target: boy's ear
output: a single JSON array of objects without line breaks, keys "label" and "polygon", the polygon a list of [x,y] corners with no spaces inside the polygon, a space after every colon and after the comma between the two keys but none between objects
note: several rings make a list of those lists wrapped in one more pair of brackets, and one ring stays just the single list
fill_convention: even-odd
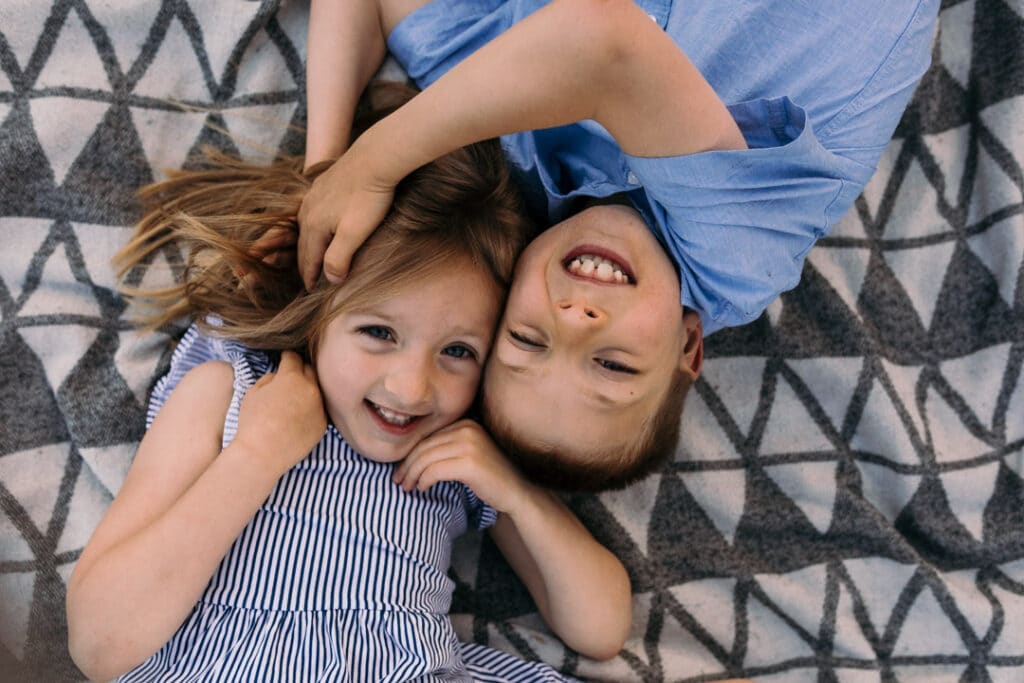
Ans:
[{"label": "boy's ear", "polygon": [[695,310],[685,309],[682,317],[684,338],[680,355],[679,369],[685,374],[689,375],[691,380],[695,380],[700,372],[703,360],[703,331],[699,315]]}]

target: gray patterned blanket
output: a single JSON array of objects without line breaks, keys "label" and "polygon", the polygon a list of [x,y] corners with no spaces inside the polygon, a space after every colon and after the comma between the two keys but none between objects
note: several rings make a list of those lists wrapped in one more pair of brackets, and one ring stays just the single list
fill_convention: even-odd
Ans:
[{"label": "gray patterned blanket", "polygon": [[[457,586],[454,620],[462,637],[547,661],[577,676],[608,681],[706,681],[732,674],[779,682],[1024,681],[1024,2],[1020,0],[944,1],[934,60],[868,188],[833,232],[810,253],[801,283],[754,324],[710,337],[705,371],[686,403],[683,444],[673,465],[630,490],[569,500],[597,536],[628,563],[635,592],[634,632],[618,657],[607,663],[588,661],[563,648],[544,628],[528,596],[486,538],[469,535],[457,548],[452,574]],[[261,160],[278,150],[301,152],[306,4],[295,0],[229,1],[2,0],[0,15],[0,681],[80,681],[66,650],[65,583],[82,548],[123,478],[142,432],[146,394],[167,360],[174,329],[140,336],[131,330],[108,263],[134,220],[133,192],[209,143]],[[134,277],[147,285],[167,282],[182,259],[170,248]]]}]

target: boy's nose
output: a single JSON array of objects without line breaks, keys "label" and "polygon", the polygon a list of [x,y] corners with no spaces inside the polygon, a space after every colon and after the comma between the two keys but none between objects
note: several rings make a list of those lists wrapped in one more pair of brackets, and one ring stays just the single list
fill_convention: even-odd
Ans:
[{"label": "boy's nose", "polygon": [[564,300],[557,303],[558,315],[564,324],[573,329],[587,330],[602,326],[607,320],[606,312],[584,300]]}]

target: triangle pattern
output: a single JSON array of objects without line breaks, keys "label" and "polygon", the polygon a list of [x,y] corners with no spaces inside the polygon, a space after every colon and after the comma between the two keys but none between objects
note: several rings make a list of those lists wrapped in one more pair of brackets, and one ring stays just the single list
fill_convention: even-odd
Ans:
[{"label": "triangle pattern", "polygon": [[0,214],[13,216],[22,215],[46,215],[41,198],[53,194],[55,188],[49,163],[36,135],[28,107],[15,107],[0,125],[0,158],[4,159],[5,177],[17,178],[17,182],[0,182]]},{"label": "triangle pattern", "polygon": [[13,572],[0,574],[0,604],[4,605],[4,618],[0,620],[0,642],[20,660],[24,657],[28,636],[28,630],[35,580],[35,572]]},{"label": "triangle pattern", "polygon": [[6,455],[0,459],[0,481],[25,509],[38,530],[45,534],[49,525],[56,503],[70,450],[69,443],[59,443]]},{"label": "triangle pattern", "polygon": [[1006,172],[992,157],[982,145],[978,154],[978,162],[974,185],[968,209],[967,219],[969,226],[976,223],[999,210],[1022,202],[1022,191]]},{"label": "triangle pattern", "polygon": [[140,54],[142,46],[141,36],[146,35],[153,25],[161,8],[161,4],[141,2],[128,4],[122,3],[90,3],[89,8],[93,15],[102,26],[113,47],[122,72],[127,73]]},{"label": "triangle pattern", "polygon": [[902,284],[888,266],[884,257],[879,253],[873,253],[869,262],[868,272],[859,301],[861,316],[872,339],[873,355],[881,355],[894,361],[910,365],[923,363],[931,354],[930,341],[920,320],[920,316]]},{"label": "triangle pattern", "polygon": [[216,32],[211,32],[203,36],[203,47],[207,55],[214,78],[221,82],[228,68],[228,61],[246,30],[259,11],[261,5],[250,3],[228,5],[221,3],[193,3],[189,5],[196,17],[198,25],[202,27],[216,27]]},{"label": "triangle pattern", "polygon": [[149,332],[142,334],[134,330],[119,333],[119,341],[114,360],[117,370],[133,394],[140,407],[146,407],[155,371],[161,360],[163,352],[168,346],[170,337],[160,332]]},{"label": "triangle pattern", "polygon": [[1004,612],[1004,622],[1003,627],[991,651],[991,655],[1002,656],[1019,657],[1019,653],[1024,651],[1024,596],[1009,591],[998,585],[992,585],[992,591],[997,601],[1002,605]]},{"label": "triangle pattern", "polygon": [[670,614],[666,613],[662,625],[659,652],[664,670],[669,672],[678,671],[692,672],[694,675],[718,673],[722,671],[724,667],[705,647]]},{"label": "triangle pattern", "polygon": [[930,328],[935,308],[947,269],[955,248],[955,242],[946,242],[912,249],[887,251],[884,255],[884,259],[903,286],[925,328]]},{"label": "triangle pattern", "polygon": [[1004,343],[982,349],[970,355],[941,363],[939,367],[943,375],[969,405],[974,413],[984,425],[991,426],[994,420],[997,397],[1008,363],[1011,343]]},{"label": "triangle pattern", "polygon": [[858,300],[866,277],[870,254],[869,249],[851,248],[829,248],[820,246],[809,251],[807,259],[826,279],[851,312],[858,313]]},{"label": "triangle pattern", "polygon": [[71,552],[83,548],[97,526],[111,501],[112,497],[87,466],[80,470],[69,506],[65,526],[56,549],[57,553]]},{"label": "triangle pattern", "polygon": [[117,283],[111,262],[114,255],[129,239],[134,230],[129,226],[111,226],[80,223],[72,225],[86,268],[93,284],[115,292],[117,287]]},{"label": "triangle pattern", "polygon": [[867,612],[875,632],[880,635],[884,633],[904,588],[916,572],[916,565],[903,564],[879,557],[864,558],[847,560],[843,564]]},{"label": "triangle pattern", "polygon": [[[991,452],[993,448],[973,435],[967,428],[958,414],[938,393],[935,389],[929,389],[925,404],[925,410],[930,428],[932,448],[936,458],[941,463],[954,462],[976,458]],[[998,387],[992,387],[997,391]],[[973,467],[971,471],[976,471]]]},{"label": "triangle pattern", "polygon": [[0,563],[13,562],[29,562],[35,559],[35,554],[7,514],[0,512]]},{"label": "triangle pattern", "polygon": [[111,498],[118,492],[126,477],[139,445],[136,441],[108,446],[80,449],[80,454],[85,464],[84,469],[88,469]]},{"label": "triangle pattern", "polygon": [[1024,88],[1024,56],[1019,48],[1024,44],[1024,21],[1019,8],[1011,8],[1018,1],[990,0],[981,5],[982,11],[976,12],[975,25],[975,35],[984,36],[984,40],[975,40],[973,45],[972,72],[976,92],[971,94],[979,100],[974,106],[979,109],[986,104],[1006,98],[1010,94],[1020,94]]},{"label": "triangle pattern", "polygon": [[605,492],[599,495],[600,500],[615,517],[617,522],[625,529],[642,554],[647,554],[648,538],[648,524],[657,500],[661,477],[654,474],[624,489]]},{"label": "triangle pattern", "polygon": [[7,381],[0,383],[0,423],[5,425],[4,439],[0,439],[0,455],[32,448],[55,441],[68,439],[64,418],[56,402],[55,395],[48,382],[41,362],[26,344],[13,325],[5,330],[0,327],[0,370]]},{"label": "triangle pattern", "polygon": [[203,129],[207,116],[206,112],[184,110],[148,108],[131,108],[132,121],[140,136],[140,141],[151,168],[153,179],[165,179],[167,169],[178,169],[184,166],[189,151]]},{"label": "triangle pattern", "polygon": [[[102,91],[111,91],[111,86],[104,67],[92,39],[77,12],[72,11],[68,13],[51,53],[36,82],[36,88],[77,88]],[[65,116],[62,120],[67,121],[70,117]],[[83,100],[75,100],[77,104]]]},{"label": "triangle pattern", "polygon": [[[104,102],[94,102],[66,97],[34,98],[29,105],[36,130],[47,132],[40,141],[57,184],[62,184],[69,170],[82,151],[109,109],[109,105]],[[66,115],[71,106],[77,114],[73,118]]]},{"label": "triangle pattern", "polygon": [[145,73],[134,89],[136,95],[148,96],[160,101],[173,100],[190,102],[194,104],[210,101],[212,96],[206,84],[206,80],[199,61],[195,54],[190,40],[179,19],[175,18],[170,23],[160,47]]},{"label": "triangle pattern", "polygon": [[[10,105],[4,103],[0,103],[0,122],[5,121],[12,108]],[[0,71],[0,91],[7,91],[11,90],[11,85],[2,71]]]},{"label": "triangle pattern", "polygon": [[813,636],[818,636],[822,619],[823,605],[822,596],[826,594],[827,567],[823,564],[816,564],[795,571],[782,574],[759,574],[754,577],[757,583],[772,602],[785,609],[787,615]]},{"label": "triangle pattern", "polygon": [[776,385],[775,394],[768,420],[760,444],[759,451],[763,455],[818,451],[831,451],[835,448],[815,422],[789,383],[780,378]]},{"label": "triangle pattern", "polygon": [[960,612],[968,622],[977,638],[983,639],[993,620],[994,612],[992,605],[988,600],[978,589],[976,582],[978,572],[977,568],[945,573],[941,575],[947,589],[953,597]]},{"label": "triangle pattern", "polygon": [[151,181],[151,173],[126,106],[113,106],[69,171],[64,183],[70,199],[78,207],[77,219],[83,222],[111,225],[132,225],[139,216],[134,189]]},{"label": "triangle pattern", "polygon": [[252,163],[267,163],[276,155],[281,142],[291,123],[291,119],[296,107],[294,103],[279,104],[255,107],[237,108],[225,110],[224,114],[231,136],[240,149],[243,159]]},{"label": "triangle pattern", "polygon": [[836,494],[836,474],[837,462],[804,462],[766,467],[765,472],[791,499],[820,533],[825,534],[831,525]]},{"label": "triangle pattern", "polygon": [[916,393],[922,372],[923,366],[909,366],[892,363],[882,357],[881,363],[885,372],[888,377],[899,402],[910,417],[921,441],[925,441],[925,427],[916,399]]},{"label": "triangle pattern", "polygon": [[945,472],[940,475],[950,508],[963,527],[978,541],[984,541],[984,513],[988,502],[994,493],[1001,464],[997,461],[983,465]]},{"label": "triangle pattern", "polygon": [[[979,115],[981,119],[993,133],[998,135],[1001,143],[1009,150],[1019,150],[1024,149],[1024,132],[1019,124],[1020,113],[1024,104],[1024,94],[1016,97],[1003,99],[982,110]],[[1019,163],[1019,151],[1017,158]]]},{"label": "triangle pattern", "polygon": [[921,591],[911,607],[901,628],[893,650],[894,656],[932,655],[938,652],[948,655],[966,655],[966,647],[963,640],[946,615],[930,588],[926,587]]},{"label": "triangle pattern", "polygon": [[979,679],[967,675],[967,669],[961,664],[924,664],[926,665],[902,666],[896,666],[892,667],[894,678],[902,683],[957,683],[961,681],[971,681]]},{"label": "triangle pattern", "polygon": [[808,643],[775,613],[757,599],[750,596],[747,602],[748,639],[746,656],[743,661],[746,667],[766,666],[779,663],[783,659],[798,657],[813,657],[813,651]]},{"label": "triangle pattern", "polygon": [[1006,441],[1010,443],[1014,442],[1024,437],[1024,420],[1016,419],[1010,419],[1010,416],[1017,416],[1024,415],[1024,370],[1018,376],[1018,383],[1011,396],[1007,411],[1006,430]]},{"label": "triangle pattern", "polygon": [[741,457],[719,423],[719,417],[712,413],[708,405],[698,391],[691,391],[686,399],[682,419],[680,445],[677,452],[677,461],[693,462],[722,461],[742,461]]},{"label": "triangle pattern", "polygon": [[972,30],[974,26],[975,0],[969,0],[948,8],[941,13],[940,45],[941,63],[952,77],[964,88],[968,88],[972,53]]},{"label": "triangle pattern", "polygon": [[863,355],[867,346],[862,325],[856,314],[850,309],[823,275],[811,264],[805,263],[801,283],[794,289],[783,294],[784,305],[780,321],[777,325],[775,337],[778,341],[778,349],[783,355],[803,357],[824,355],[829,356]]},{"label": "triangle pattern", "polygon": [[[61,387],[65,380],[87,351],[92,346],[99,334],[99,329],[78,325],[42,325],[21,327],[18,332],[42,363],[51,388],[55,391]],[[53,339],[61,339],[60,345],[53,343]]]},{"label": "triangle pattern", "polygon": [[836,607],[835,622],[835,634],[833,638],[834,655],[845,657],[870,660],[877,658],[875,650],[867,639],[864,629],[858,620],[855,611],[855,604],[852,594],[845,585],[840,584],[838,603]]},{"label": "triangle pattern", "polygon": [[680,478],[687,490],[703,509],[711,521],[728,543],[732,544],[737,527],[744,510],[746,483],[746,472],[742,470],[720,470],[679,473]]},{"label": "triangle pattern", "polygon": [[[925,175],[918,161],[914,159],[903,179],[894,204],[886,222],[884,236],[885,240],[911,239],[951,233],[951,227],[938,211],[938,194],[930,181]],[[961,176],[963,160],[960,160],[961,168]],[[951,188],[955,194],[957,188]]]},{"label": "triangle pattern", "polygon": [[20,217],[0,217],[0,234],[4,247],[0,254],[0,277],[13,300],[17,301],[25,284],[27,273],[32,263],[31,259],[15,258],[19,254],[35,254],[48,236],[53,220],[42,218]]},{"label": "triangle pattern", "polygon": [[758,393],[754,391],[753,386],[760,387],[762,380],[766,361],[765,357],[722,357],[706,359],[701,370],[702,376],[726,407],[740,431],[746,435],[749,431],[753,417],[757,409],[758,401],[754,398]]},{"label": "triangle pattern", "polygon": [[773,299],[765,309],[764,313],[767,317],[771,326],[776,327],[778,325],[782,315],[784,304],[782,296]]},{"label": "triangle pattern", "polygon": [[732,605],[736,582],[735,578],[712,578],[687,582],[670,588],[669,592],[679,603],[710,635],[724,650],[729,651],[733,649],[735,633],[735,614],[733,609],[723,609],[724,605]]},{"label": "triangle pattern", "polygon": [[20,312],[22,316],[37,315],[51,315],[60,314],[100,316],[100,310],[90,286],[77,280],[72,271],[66,245],[61,244],[57,247],[46,262],[41,278],[41,284],[26,301]]},{"label": "triangle pattern", "polygon": [[894,521],[914,496],[920,485],[921,475],[901,475],[886,467],[857,460],[856,464],[860,473],[862,493],[865,499],[891,523]]},{"label": "triangle pattern", "polygon": [[995,665],[989,665],[987,669],[987,673],[992,683],[1019,683],[1020,674],[1020,670],[1019,666],[1006,666],[1002,667]]},{"label": "triangle pattern", "polygon": [[985,507],[983,519],[984,524],[983,537],[996,542],[1002,541],[1017,542],[1020,536],[1020,530],[1024,528],[1024,507],[1019,503],[1024,497],[1024,483],[1020,474],[1022,462],[1024,458],[1024,445],[1014,452],[1004,455],[995,486],[995,491]]},{"label": "triangle pattern", "polygon": [[876,167],[876,171],[866,185],[862,193],[863,198],[867,203],[872,216],[877,217],[882,199],[892,179],[892,175],[903,148],[903,141],[895,138],[887,147],[882,154]]},{"label": "triangle pattern", "polygon": [[[955,208],[959,206],[960,191],[969,154],[968,149],[972,125],[968,124],[932,135],[923,136],[923,140],[931,153],[934,161],[939,167],[944,188],[943,196],[949,207]],[[928,213],[924,214],[929,222],[934,225],[939,233],[947,231],[951,228],[935,210],[933,215]],[[909,214],[903,219],[912,224],[921,219],[918,214]],[[963,4],[973,6],[974,0],[970,0]]]},{"label": "triangle pattern", "polygon": [[265,31],[259,31],[247,48],[238,67],[235,96],[277,91],[290,85],[298,86],[283,56],[277,46],[269,37]]},{"label": "triangle pattern", "polygon": [[42,36],[43,28],[52,11],[52,5],[44,2],[31,2],[18,5],[18,13],[17,22],[19,31],[4,31],[4,37],[12,51],[22,70],[26,68]]},{"label": "triangle pattern", "polygon": [[870,389],[865,407],[855,433],[850,443],[850,447],[855,450],[868,452],[883,456],[896,463],[917,466],[920,462],[917,452],[909,438],[888,393],[877,380]]},{"label": "triangle pattern", "polygon": [[990,271],[998,284],[999,292],[1006,305],[1014,306],[1016,289],[1024,264],[1024,217],[1016,215],[994,224],[984,233],[968,238],[967,243],[970,250]]},{"label": "triangle pattern", "polygon": [[[308,29],[309,13],[309,5],[305,3],[289,3],[285,9],[287,11],[279,11],[275,16],[278,24],[291,43],[301,55],[305,55]],[[396,66],[398,64],[389,53],[381,70],[387,68],[388,62],[394,62]],[[400,75],[389,80],[405,81],[408,76]],[[401,74],[406,73],[402,69]]]},{"label": "triangle pattern", "polygon": [[791,359],[786,362],[803,381],[830,419],[837,432],[841,431],[852,396],[856,388],[864,363],[863,358],[827,357],[805,359]]},{"label": "triangle pattern", "polygon": [[[828,233],[829,236],[835,238],[847,238],[857,240],[863,240],[867,239],[867,232],[856,206],[852,206],[833,226]],[[879,177],[879,173],[874,173],[873,177]],[[807,252],[809,257],[811,252]]]}]

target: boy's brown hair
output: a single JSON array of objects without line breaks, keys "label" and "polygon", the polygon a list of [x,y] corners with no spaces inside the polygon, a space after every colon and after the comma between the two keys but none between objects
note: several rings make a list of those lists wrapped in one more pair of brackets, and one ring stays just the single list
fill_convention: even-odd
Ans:
[{"label": "boy's brown hair", "polygon": [[488,404],[485,392],[482,404],[483,421],[495,442],[532,482],[555,490],[596,492],[619,489],[640,480],[661,468],[673,458],[679,441],[681,416],[685,398],[692,384],[690,376],[677,369],[657,411],[640,426],[638,438],[630,443],[609,444],[607,449],[599,452],[575,453],[534,444],[522,439],[513,425],[502,419]]}]

